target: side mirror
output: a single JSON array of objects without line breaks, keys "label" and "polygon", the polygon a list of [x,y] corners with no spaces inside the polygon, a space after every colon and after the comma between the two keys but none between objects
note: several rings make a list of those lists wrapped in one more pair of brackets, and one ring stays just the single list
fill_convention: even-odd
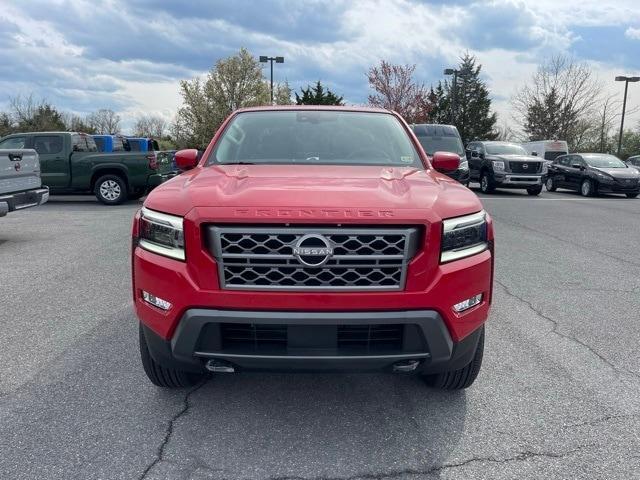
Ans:
[{"label": "side mirror", "polygon": [[471,151],[471,157],[474,158],[478,158],[479,156],[479,152],[477,151]]},{"label": "side mirror", "polygon": [[582,169],[582,165],[579,163],[572,163],[572,168],[581,169]]},{"label": "side mirror", "polygon": [[432,158],[431,162],[434,169],[440,172],[450,172],[454,171],[458,169],[460,164],[460,158],[457,154],[449,152],[435,152]]},{"label": "side mirror", "polygon": [[533,156],[538,156],[538,155],[537,151],[532,151],[531,154]]},{"label": "side mirror", "polygon": [[177,166],[179,170],[184,171],[189,170],[195,167],[198,163],[198,149],[184,149],[176,152],[175,157],[175,161]]}]

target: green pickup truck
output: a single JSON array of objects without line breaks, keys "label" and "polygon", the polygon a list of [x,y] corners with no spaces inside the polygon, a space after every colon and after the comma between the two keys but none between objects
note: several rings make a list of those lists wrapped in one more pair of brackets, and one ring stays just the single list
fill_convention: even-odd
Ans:
[{"label": "green pickup truck", "polygon": [[31,132],[12,134],[0,139],[0,149],[34,149],[40,156],[42,184],[48,186],[51,194],[94,193],[99,201],[108,205],[117,205],[126,200],[140,198],[167,178],[158,171],[158,163],[154,152],[131,152],[99,153],[93,138],[89,134],[70,132]]}]

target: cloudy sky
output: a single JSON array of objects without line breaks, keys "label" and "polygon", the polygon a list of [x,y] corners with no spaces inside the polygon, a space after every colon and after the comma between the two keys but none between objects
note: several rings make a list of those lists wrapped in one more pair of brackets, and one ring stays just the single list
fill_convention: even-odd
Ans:
[{"label": "cloudy sky", "polygon": [[[256,55],[284,55],[286,64],[276,66],[275,80],[288,80],[295,89],[320,79],[352,104],[365,103],[368,92],[365,71],[381,59],[417,65],[417,77],[428,85],[442,79],[442,68],[455,65],[464,50],[476,55],[482,66],[502,123],[510,121],[509,97],[532,75],[540,61],[555,53],[564,52],[589,63],[612,92],[622,91],[621,84],[613,81],[615,74],[640,74],[640,8],[638,0],[433,1],[407,0],[273,0],[105,0],[0,0],[0,109],[11,96],[31,94],[49,100],[63,110],[84,113],[100,108],[112,108],[128,119],[144,113],[160,114],[171,120],[180,102],[178,80],[205,74],[216,60],[234,53],[243,46]],[[640,105],[640,83],[630,86],[630,105]],[[638,113],[629,120],[633,126],[640,118]]]}]

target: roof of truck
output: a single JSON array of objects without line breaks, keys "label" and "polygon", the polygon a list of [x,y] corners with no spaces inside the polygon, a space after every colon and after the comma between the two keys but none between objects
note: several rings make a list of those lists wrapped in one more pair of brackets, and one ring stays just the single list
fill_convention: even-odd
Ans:
[{"label": "roof of truck", "polygon": [[411,126],[417,136],[445,136],[460,137],[459,133],[456,127],[452,125],[440,124],[412,124]]},{"label": "roof of truck", "polygon": [[323,111],[332,110],[352,112],[363,112],[386,113],[393,113],[389,110],[383,109],[382,108],[358,106],[344,106],[322,105],[276,105],[274,106],[263,106],[249,107],[238,109],[235,113],[251,111],[259,111],[304,110],[310,110]]}]

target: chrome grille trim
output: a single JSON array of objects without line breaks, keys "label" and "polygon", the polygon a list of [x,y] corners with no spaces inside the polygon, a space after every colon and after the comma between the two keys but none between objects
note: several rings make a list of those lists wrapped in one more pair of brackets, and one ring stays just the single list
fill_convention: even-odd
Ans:
[{"label": "chrome grille trim", "polygon": [[[404,289],[408,264],[417,251],[419,238],[419,227],[325,227],[303,226],[299,227],[227,226],[205,226],[204,230],[207,246],[217,262],[221,289],[235,290],[304,291],[395,291]],[[329,241],[334,254],[322,265],[315,267],[305,266],[293,253],[293,246],[303,237],[310,234],[322,236]]]}]

